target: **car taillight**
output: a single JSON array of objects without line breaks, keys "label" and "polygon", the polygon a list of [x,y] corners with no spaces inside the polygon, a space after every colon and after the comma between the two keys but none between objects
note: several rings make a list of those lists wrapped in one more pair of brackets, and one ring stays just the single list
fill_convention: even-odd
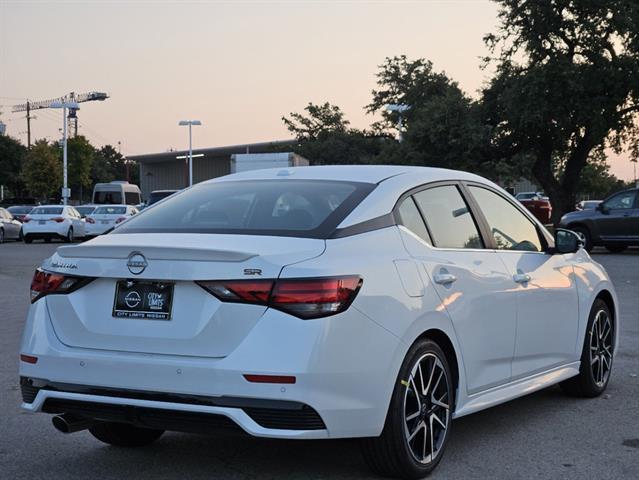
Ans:
[{"label": "car taillight", "polygon": [[34,274],[31,285],[31,303],[49,294],[64,294],[74,291],[93,280],[92,278],[67,276],[60,274],[45,271],[38,267]]},{"label": "car taillight", "polygon": [[114,222],[117,224],[122,222],[126,220],[128,218],[126,217],[120,217]]},{"label": "car taillight", "polygon": [[222,301],[226,302],[258,304],[274,308],[286,312],[303,319],[309,319],[323,317],[343,312],[348,308],[356,296],[363,282],[360,276],[353,275],[336,277],[262,280],[197,281],[196,283]]},{"label": "car taillight", "polygon": [[93,218],[89,217],[85,217],[85,222],[91,224],[95,224],[95,220]]},{"label": "car taillight", "polygon": [[65,219],[62,217],[54,217],[49,220],[57,223],[61,223],[64,222]]},{"label": "car taillight", "polygon": [[27,223],[32,219],[28,216],[25,216],[22,221],[24,222],[22,223]]}]

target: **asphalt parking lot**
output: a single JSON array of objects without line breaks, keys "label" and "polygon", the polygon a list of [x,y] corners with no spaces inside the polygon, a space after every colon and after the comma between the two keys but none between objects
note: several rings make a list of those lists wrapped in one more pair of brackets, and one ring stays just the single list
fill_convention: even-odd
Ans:
[{"label": "asphalt parking lot", "polygon": [[[49,415],[31,415],[21,411],[17,369],[18,348],[24,319],[29,303],[29,285],[34,268],[60,244],[37,244],[7,243],[0,247],[0,477],[7,479],[63,478],[107,478],[120,479],[173,478],[195,479],[282,478],[317,479],[371,478],[355,441],[281,441],[236,437],[214,437],[167,433],[155,445],[135,450],[125,450],[103,445],[86,432],[64,435],[53,429]],[[604,397],[587,400],[567,398],[556,387],[455,421],[446,455],[432,478],[479,479],[494,478],[639,479],[639,249],[621,254],[595,253],[594,258],[605,266],[613,279],[621,304],[621,348],[614,365],[610,385]]]}]

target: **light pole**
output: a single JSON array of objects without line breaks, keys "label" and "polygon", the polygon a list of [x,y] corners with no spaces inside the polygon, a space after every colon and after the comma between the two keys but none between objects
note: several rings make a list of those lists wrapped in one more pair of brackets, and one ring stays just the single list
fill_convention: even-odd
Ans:
[{"label": "light pole", "polygon": [[188,126],[189,130],[189,153],[188,157],[189,167],[189,186],[193,186],[193,170],[192,139],[192,126],[202,126],[201,121],[197,120],[183,120],[179,122],[179,126]]},{"label": "light pole", "polygon": [[402,131],[403,129],[403,113],[410,108],[408,105],[402,104],[390,104],[385,106],[386,110],[393,112],[398,112],[398,121],[397,125],[398,133],[398,141],[401,143],[403,139]]},{"label": "light pole", "polygon": [[79,106],[77,102],[73,101],[65,101],[61,102],[54,102],[49,105],[49,108],[62,109],[63,111],[63,188],[62,190],[63,204],[67,205],[70,194],[68,187],[68,177],[67,173],[68,169],[67,154],[67,138],[68,136],[67,132],[68,128],[67,123],[67,109],[79,110]]}]

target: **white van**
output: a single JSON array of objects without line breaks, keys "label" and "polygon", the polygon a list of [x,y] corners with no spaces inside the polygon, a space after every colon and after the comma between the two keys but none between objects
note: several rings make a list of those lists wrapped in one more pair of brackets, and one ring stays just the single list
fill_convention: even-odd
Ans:
[{"label": "white van", "polygon": [[138,186],[125,181],[113,181],[109,183],[97,183],[94,188],[92,203],[97,205],[112,204],[117,204],[136,205],[141,203],[141,192]]}]

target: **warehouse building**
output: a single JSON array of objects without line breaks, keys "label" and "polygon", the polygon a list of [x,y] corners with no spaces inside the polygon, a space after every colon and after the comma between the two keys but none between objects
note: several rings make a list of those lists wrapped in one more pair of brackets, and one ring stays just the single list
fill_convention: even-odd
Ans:
[{"label": "warehouse building", "polygon": [[[178,189],[185,188],[188,184],[188,150],[184,151],[170,151],[158,153],[129,156],[129,159],[139,162],[140,174],[140,186],[143,199],[148,199],[150,192],[155,190]],[[196,183],[231,173],[231,159],[233,155],[241,154],[269,153],[290,151],[296,140],[277,141],[198,149],[193,149],[193,182]]]}]

